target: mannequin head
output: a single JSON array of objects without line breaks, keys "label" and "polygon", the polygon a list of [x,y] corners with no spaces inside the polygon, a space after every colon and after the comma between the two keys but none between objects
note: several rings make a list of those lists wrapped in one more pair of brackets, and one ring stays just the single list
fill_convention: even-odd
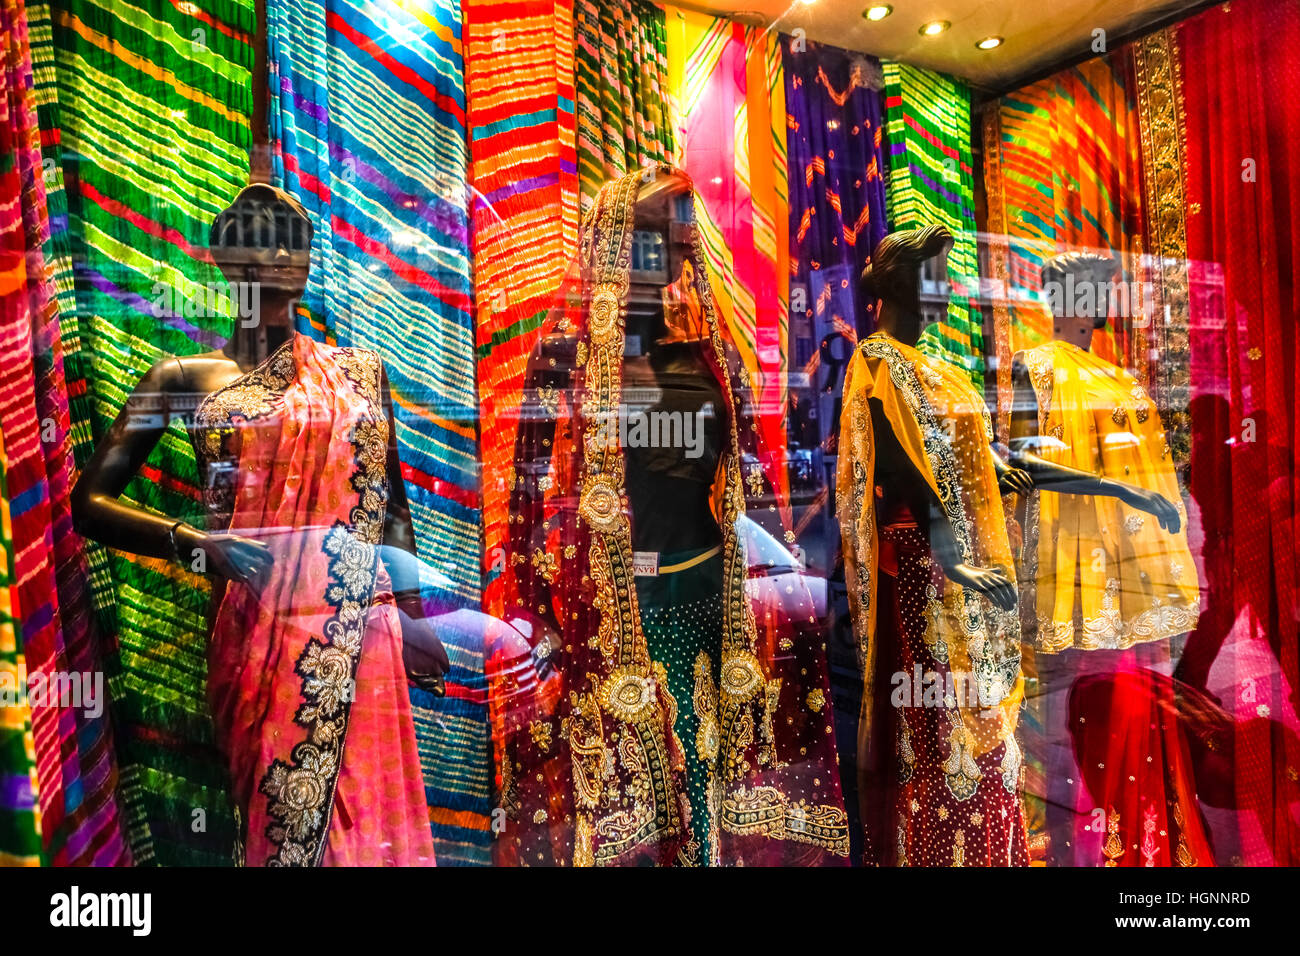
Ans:
[{"label": "mannequin head", "polygon": [[1109,285],[1119,270],[1119,264],[1115,259],[1090,252],[1068,252],[1048,258],[1042,266],[1042,281],[1053,315],[1054,337],[1085,349],[1090,348],[1093,332],[1104,327],[1108,319]]},{"label": "mannequin head", "polygon": [[254,284],[266,323],[288,321],[289,310],[282,307],[302,297],[309,271],[312,228],[306,211],[298,201],[282,190],[265,183],[253,183],[241,190],[229,207],[214,218],[209,237],[209,247],[214,262],[232,287],[242,283]]},{"label": "mannequin head", "polygon": [[[886,236],[877,247],[858,281],[864,302],[879,301],[877,326],[906,344],[915,344],[921,333],[921,269],[926,262],[942,257],[945,261],[954,241],[951,231],[943,224],[935,224],[917,229],[897,231]],[[946,297],[950,291],[945,282],[942,294]]]}]

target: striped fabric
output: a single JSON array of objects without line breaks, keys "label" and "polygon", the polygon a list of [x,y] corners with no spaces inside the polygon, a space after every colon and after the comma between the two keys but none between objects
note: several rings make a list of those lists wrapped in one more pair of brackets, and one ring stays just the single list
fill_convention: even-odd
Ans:
[{"label": "striped fabric", "polygon": [[790,530],[785,432],[789,276],[788,209],[786,161],[784,83],[777,35],[712,16],[669,6],[667,12],[669,94],[675,113],[677,163],[695,180],[697,219],[716,307],[755,387],[759,462],[776,493],[786,531]]},{"label": "striped fabric", "polygon": [[967,370],[976,386],[982,388],[983,370],[982,316],[978,299],[979,288],[969,90],[962,82],[928,70],[888,61],[884,62],[889,173],[888,194],[890,223],[894,231],[942,222],[952,230],[956,240],[946,266],[953,288],[946,321],[940,321],[923,335],[919,348]]},{"label": "striped fabric", "polygon": [[465,107],[459,5],[449,0],[413,4],[395,0],[271,0],[267,6],[272,89],[277,98],[270,117],[278,170],[287,188],[307,207],[314,226],[311,276],[304,298],[301,330],[336,343],[368,347],[382,355],[394,400],[400,456],[420,555],[438,571],[434,597],[450,607],[477,605],[479,598],[479,546],[473,341],[465,187]]},{"label": "striped fabric", "polygon": [[[999,100],[995,125],[985,127],[995,141],[985,141],[985,151],[995,151],[1002,181],[989,192],[990,221],[1004,223],[1009,249],[1010,353],[1031,347],[1051,337],[1051,315],[1042,302],[1040,269],[1043,259],[1064,251],[1093,251],[1122,258],[1129,280],[1142,270],[1142,163],[1140,126],[1128,51],[1094,59],[1023,88]],[[1117,336],[1113,321],[1110,329],[1095,338],[1093,351],[1111,363],[1130,364],[1126,346],[1128,322],[1121,321]]]},{"label": "striped fabric", "polygon": [[449,657],[451,669],[446,678],[447,695],[439,700],[420,690],[412,690],[413,714],[438,866],[491,866],[493,767],[487,695],[485,640],[490,622],[479,612],[467,609],[440,615],[432,622]]},{"label": "striped fabric", "polygon": [[668,160],[673,154],[671,119],[664,98],[667,86],[667,56],[663,8],[640,0],[574,0],[575,80],[577,99],[577,152],[582,211],[590,207],[601,184],[640,166]]},{"label": "striped fabric", "polygon": [[573,22],[570,5],[562,0],[463,0],[473,230],[485,567],[488,583],[484,606],[490,613],[500,613],[499,578],[503,556],[517,417],[527,360],[563,274],[576,253],[578,210]]},{"label": "striped fabric", "polygon": [[[221,346],[231,325],[223,281],[205,256],[208,226],[247,178],[253,0],[137,0],[61,0],[56,10],[31,10],[38,104],[54,188],[49,206],[55,219],[50,245],[61,305],[72,401],[74,449],[80,463],[145,371],[165,354],[191,354]],[[207,582],[167,562],[91,550],[92,589],[111,658],[108,664],[131,845],[138,863],[227,863],[234,834],[221,761],[213,745],[205,695]],[[171,428],[126,492],[126,500],[201,525],[202,509],[191,445],[179,422]],[[204,304],[208,287],[219,291],[215,309]],[[69,189],[58,191],[59,173]]]},{"label": "striped fabric", "polygon": [[[0,764],[0,817],[16,811],[36,825],[23,836],[39,835],[40,856],[55,864],[117,864],[130,862],[116,792],[116,769],[107,714],[99,635],[94,633],[81,540],[73,533],[68,496],[74,472],[69,435],[69,411],[57,303],[42,254],[49,232],[26,11],[21,0],[0,2],[0,33],[5,39],[0,101],[0,352],[7,359],[0,369],[0,457],[5,461],[4,532],[6,606],[0,614],[12,620],[0,642],[1,677],[8,693],[32,690],[34,696],[0,719],[6,758],[20,757],[18,765]],[[14,849],[7,837],[0,854]]]}]

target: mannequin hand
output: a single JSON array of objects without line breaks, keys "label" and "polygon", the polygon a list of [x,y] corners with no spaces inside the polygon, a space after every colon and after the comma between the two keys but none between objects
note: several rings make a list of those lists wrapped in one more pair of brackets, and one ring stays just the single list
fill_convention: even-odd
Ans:
[{"label": "mannequin hand", "polygon": [[951,580],[963,587],[970,588],[984,595],[998,607],[1008,611],[1016,607],[1018,596],[1014,585],[1002,569],[998,568],[989,569],[976,567],[965,563],[959,563],[945,570],[945,575]]},{"label": "mannequin hand", "polygon": [[1033,479],[1027,470],[1011,467],[1001,473],[998,480],[999,490],[1003,495],[1014,494],[1026,496],[1034,490]]},{"label": "mannequin hand", "polygon": [[273,562],[271,552],[263,543],[250,539],[228,534],[204,534],[199,540],[198,547],[204,553],[210,570],[230,581],[241,583],[250,588],[255,594],[260,595],[267,582]]},{"label": "mannequin hand", "polygon": [[419,687],[440,696],[445,694],[445,676],[450,670],[448,654],[426,618],[414,618],[399,609],[403,641],[402,650],[403,663],[408,678]]},{"label": "mannequin hand", "polygon": [[1153,516],[1164,530],[1172,534],[1178,532],[1181,526],[1181,516],[1175,505],[1159,493],[1133,487],[1123,498],[1130,506]]}]

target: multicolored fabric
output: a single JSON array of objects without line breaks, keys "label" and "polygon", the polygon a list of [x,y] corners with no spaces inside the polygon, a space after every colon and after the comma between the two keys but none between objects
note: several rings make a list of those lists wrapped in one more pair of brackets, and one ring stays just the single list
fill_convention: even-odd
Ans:
[{"label": "multicolored fabric", "polygon": [[0,703],[0,866],[40,866],[43,860],[40,818],[37,802],[38,786],[30,707],[27,700],[27,669],[19,638],[21,624],[16,615],[14,561],[9,503],[5,478],[8,463],[0,452],[0,684],[6,696]]},{"label": "multicolored fabric", "polygon": [[0,34],[4,39],[0,75],[0,313],[0,453],[5,465],[4,530],[7,635],[2,641],[4,692],[19,703],[4,710],[5,763],[0,766],[0,815],[15,812],[29,821],[16,847],[8,838],[0,849],[62,865],[130,863],[116,790],[117,774],[109,725],[99,636],[94,630],[81,540],[72,530],[69,494],[75,473],[58,308],[42,252],[49,235],[26,12],[21,0],[0,4]]},{"label": "multicolored fabric", "polygon": [[953,232],[955,243],[948,261],[948,276],[953,286],[946,317],[927,329],[920,342],[921,350],[964,368],[977,388],[983,387],[983,323],[979,303],[979,276],[973,188],[974,176],[971,143],[970,92],[964,83],[939,73],[887,60],[884,65],[889,172],[888,195],[890,226],[897,231],[941,222]]},{"label": "multicolored fabric", "polygon": [[[181,4],[155,0],[132,6],[113,0],[68,0],[51,12],[32,10],[37,97],[51,183],[69,186],[52,194],[53,235],[50,241],[68,363],[75,453],[80,464],[141,377],[162,356],[207,351],[224,343],[233,313],[224,282],[205,253],[210,222],[247,180],[254,10],[252,0],[203,0]],[[89,549],[92,590],[110,657],[108,666],[130,840],[137,863],[220,863],[229,861],[234,829],[204,694],[207,582],[170,563]],[[203,522],[193,454],[181,424],[175,423],[128,488],[123,500],[178,518]]]},{"label": "multicolored fabric", "polygon": [[477,496],[476,413],[466,192],[465,100],[459,3],[443,0],[414,6],[394,0],[361,3],[350,0],[272,0],[267,6],[271,88],[275,101],[269,117],[278,171],[287,189],[305,205],[313,223],[312,268],[299,315],[299,330],[329,341],[374,349],[383,355],[393,397],[401,460],[419,552],[437,570],[433,596],[451,607],[478,605],[480,517]]},{"label": "multicolored fabric", "polygon": [[[834,360],[874,328],[874,303],[860,301],[858,279],[878,241],[887,233],[882,66],[876,58],[784,36],[782,42],[789,157],[789,210],[790,330],[787,348],[790,367],[808,386],[793,393],[789,434],[791,445],[831,453],[838,421],[838,403],[846,361]],[[797,533],[824,513],[833,491],[817,466],[814,504],[795,520]],[[836,337],[844,338],[838,351],[833,347]],[[813,526],[812,534],[823,535],[823,528]]]},{"label": "multicolored fabric", "polygon": [[[502,799],[508,818],[499,861],[533,865],[609,865],[690,863],[687,815],[705,814],[717,836],[707,861],[734,864],[846,862],[849,831],[840,793],[823,637],[804,628],[810,602],[801,606],[802,617],[771,612],[751,601],[742,524],[747,496],[765,491],[761,473],[741,471],[753,443],[737,355],[729,348],[710,292],[699,235],[687,253],[707,333],[699,342],[728,409],[714,499],[722,552],[720,660],[717,685],[707,680],[700,693],[712,701],[711,718],[691,741],[674,732],[670,677],[663,661],[652,658],[632,569],[633,524],[627,506],[627,456],[607,430],[623,399],[625,339],[631,282],[630,255],[642,182],[654,182],[689,209],[693,187],[680,171],[658,166],[648,181],[637,171],[604,186],[583,225],[579,262],[547,327],[546,348],[535,351],[517,442],[511,537],[504,581],[508,604],[531,622],[533,658],[545,663],[550,675],[515,696],[503,718]],[[690,805],[683,747],[692,745],[713,775],[705,807]]]},{"label": "multicolored fabric", "polygon": [[[1142,258],[1143,238],[1142,156],[1138,114],[1131,77],[1131,57],[1127,50],[1099,57],[1018,90],[989,108],[984,125],[990,241],[1006,248],[999,259],[994,253],[995,276],[1003,283],[996,309],[998,369],[1009,369],[1012,353],[1038,345],[1052,336],[1052,316],[1044,300],[1040,266],[1046,258],[1067,251],[1090,251],[1119,259],[1123,270],[1117,279],[1137,290],[1148,269]],[[1147,326],[1146,299],[1139,293],[1118,300],[1107,329],[1094,334],[1093,351],[1103,360],[1132,369],[1146,385],[1146,347],[1131,333]],[[1010,402],[999,402],[1000,414],[1009,414]]]},{"label": "multicolored fabric", "polygon": [[389,577],[380,560],[388,500],[388,423],[383,404],[383,366],[374,351],[324,345],[299,332],[253,370],[205,397],[194,412],[193,442],[207,479],[205,501],[213,530],[259,540],[274,559],[260,589],[225,581],[219,589],[209,642],[209,700],[242,825],[240,859],[257,866],[371,865],[433,865],[433,847],[402,658],[402,628]]},{"label": "multicolored fabric", "polygon": [[786,435],[787,354],[789,277],[788,198],[786,163],[784,84],[778,35],[729,20],[669,6],[667,10],[668,79],[675,118],[677,161],[698,183],[696,218],[719,316],[741,357],[757,404],[755,420],[759,432],[758,457],[789,531]]},{"label": "multicolored fabric", "polygon": [[571,4],[554,0],[464,0],[463,6],[472,208],[484,542],[485,610],[500,611],[500,588],[494,585],[502,570],[511,479],[512,453],[526,362],[577,242],[578,200],[573,13]]},{"label": "multicolored fabric", "polygon": [[664,10],[643,0],[578,0],[574,3],[575,57],[575,81],[577,96],[577,158],[582,211],[590,207],[601,185],[633,169],[672,158],[674,151],[670,112],[664,99],[668,85]]}]

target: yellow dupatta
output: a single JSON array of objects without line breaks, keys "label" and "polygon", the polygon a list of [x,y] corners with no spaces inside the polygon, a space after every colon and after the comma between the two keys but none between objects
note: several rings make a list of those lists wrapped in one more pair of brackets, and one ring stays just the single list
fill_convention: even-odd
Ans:
[{"label": "yellow dupatta", "polygon": [[1046,439],[1036,454],[1046,460],[1158,492],[1175,504],[1183,518],[1181,530],[1169,535],[1154,518],[1110,497],[1067,495],[1038,491],[1029,502],[1021,567],[1022,578],[1035,586],[1036,648],[1049,653],[1069,649],[1120,649],[1186,632],[1195,627],[1199,613],[1199,585],[1194,561],[1187,544],[1185,510],[1158,410],[1143,388],[1126,371],[1070,343],[1054,340],[1019,354],[1037,394],[1039,434]]},{"label": "yellow dupatta", "polygon": [[[876,602],[878,563],[878,532],[874,507],[875,446],[869,400],[878,399],[905,453],[942,504],[965,561],[979,567],[1001,567],[1012,573],[1013,563],[990,445],[992,433],[984,400],[958,368],[927,356],[879,331],[866,338],[855,351],[846,376],[837,473],[837,507],[843,536],[846,575],[855,630],[864,670],[864,695],[859,732],[860,749],[869,738],[876,664]],[[928,595],[925,641],[939,659],[946,657],[953,675],[966,675],[978,689],[979,705],[958,695],[956,704],[975,753],[982,756],[1004,742],[1011,744],[1023,692],[1018,614],[1001,610],[977,592],[947,581],[942,593]]]}]

